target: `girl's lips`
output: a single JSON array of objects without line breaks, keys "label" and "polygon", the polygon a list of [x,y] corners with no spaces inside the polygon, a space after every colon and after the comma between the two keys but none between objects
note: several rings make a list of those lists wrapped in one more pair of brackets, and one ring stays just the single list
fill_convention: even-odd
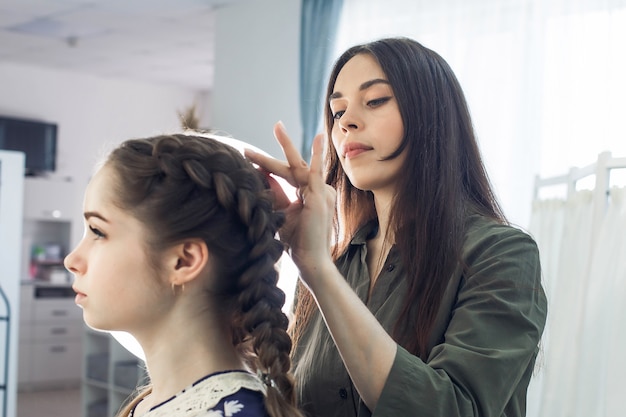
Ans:
[{"label": "girl's lips", "polygon": [[80,293],[76,295],[75,300],[75,304],[79,305],[79,307],[81,303],[85,298],[86,300],[86,295]]},{"label": "girl's lips", "polygon": [[87,297],[86,296],[84,293],[83,293],[73,288],[73,289],[76,293],[75,299],[75,303],[78,304]]}]

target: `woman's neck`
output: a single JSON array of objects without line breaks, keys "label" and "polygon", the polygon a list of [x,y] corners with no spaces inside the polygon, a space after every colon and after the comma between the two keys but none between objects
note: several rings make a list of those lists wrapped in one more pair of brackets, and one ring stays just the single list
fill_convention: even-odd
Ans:
[{"label": "woman's neck", "polygon": [[378,221],[378,233],[367,242],[367,262],[370,278],[370,284],[368,298],[370,297],[377,279],[388,255],[390,249],[394,242],[393,231],[389,228],[389,224],[391,213],[391,197],[387,198],[382,198],[378,195],[374,194],[374,199]]},{"label": "woman's neck", "polygon": [[389,223],[391,215],[392,196],[387,194],[381,195],[381,193],[374,193],[374,202],[379,226],[378,233],[375,238],[381,238],[384,240],[393,241],[393,237],[391,232],[389,228]]}]

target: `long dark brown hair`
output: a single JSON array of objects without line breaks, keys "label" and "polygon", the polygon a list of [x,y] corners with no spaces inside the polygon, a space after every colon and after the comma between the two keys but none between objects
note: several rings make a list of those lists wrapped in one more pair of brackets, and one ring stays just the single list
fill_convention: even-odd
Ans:
[{"label": "long dark brown hair", "polygon": [[[294,381],[289,371],[291,340],[287,332],[288,320],[282,310],[286,295],[277,287],[278,275],[275,265],[284,248],[274,236],[284,220],[283,215],[273,210],[271,194],[261,174],[234,148],[212,138],[181,134],[125,141],[110,154],[105,164],[113,168],[116,178],[116,204],[144,224],[148,233],[147,243],[153,265],[157,266],[159,254],[172,245],[191,238],[204,240],[211,254],[217,284],[207,290],[207,303],[217,303],[231,329],[233,345],[242,352],[252,370],[264,374],[267,382],[266,408],[272,417],[297,417],[301,415],[295,405]],[[126,407],[121,415],[125,415],[149,389]]]},{"label": "long dark brown hair", "polygon": [[[407,38],[387,38],[350,48],[338,58],[331,73],[326,93],[325,120],[329,150],[326,157],[326,182],[337,189],[338,205],[335,220],[335,233],[338,244],[334,248],[335,259],[342,254],[354,233],[367,222],[376,218],[373,193],[354,188],[343,170],[332,142],[333,115],[328,100],[334,89],[336,79],[343,66],[357,54],[369,54],[378,62],[391,85],[398,104],[404,127],[404,137],[399,148],[386,159],[394,158],[404,151],[407,155],[401,171],[408,174],[399,176],[397,190],[391,206],[390,228],[404,265],[407,293],[393,332],[394,339],[410,352],[425,359],[427,355],[429,336],[446,287],[454,271],[461,262],[461,249],[465,233],[465,222],[469,213],[478,213],[506,224],[506,220],[497,202],[480,155],[465,97],[459,83],[450,67],[441,56],[417,42]],[[313,297],[300,283],[292,331],[296,343],[316,307]],[[414,328],[407,328],[405,323],[415,323]]]}]

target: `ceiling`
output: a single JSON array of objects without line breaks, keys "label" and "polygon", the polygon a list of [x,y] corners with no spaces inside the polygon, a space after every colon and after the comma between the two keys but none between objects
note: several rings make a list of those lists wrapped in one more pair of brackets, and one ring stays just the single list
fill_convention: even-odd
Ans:
[{"label": "ceiling", "polygon": [[202,90],[211,90],[214,71],[215,9],[239,0],[1,0],[0,5],[0,62],[10,62],[77,72],[100,76],[160,83]]}]

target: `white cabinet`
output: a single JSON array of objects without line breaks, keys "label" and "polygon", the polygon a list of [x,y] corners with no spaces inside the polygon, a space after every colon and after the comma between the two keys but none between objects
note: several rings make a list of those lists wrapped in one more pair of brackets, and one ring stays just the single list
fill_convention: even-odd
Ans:
[{"label": "white cabinet", "polygon": [[74,302],[75,294],[70,285],[70,276],[63,266],[63,258],[70,251],[73,225],[80,221],[82,192],[77,192],[75,184],[68,180],[34,177],[27,177],[24,182],[21,272],[20,301],[18,379],[19,390],[27,390],[79,386],[82,374],[83,342],[83,326],[82,311]]},{"label": "white cabinet", "polygon": [[74,304],[74,293],[70,286],[38,283],[21,285],[20,353],[18,379],[20,389],[39,389],[63,386],[79,386],[82,372],[82,331],[83,325],[82,310]]},{"label": "white cabinet", "polygon": [[80,217],[81,207],[81,196],[77,192],[73,183],[69,181],[54,180],[43,178],[29,177],[25,179],[24,194],[24,208],[22,250],[22,280],[36,279],[45,281],[53,277],[63,276],[64,270],[62,262],[64,257],[72,248],[72,239],[73,225],[81,221]]},{"label": "white cabinet", "polygon": [[84,358],[82,390],[82,401],[83,417],[114,417],[122,405],[134,391],[136,387],[145,384],[146,380],[145,366],[143,362],[118,343],[116,339],[106,332],[99,332],[86,327],[84,334]]},{"label": "white cabinet", "polygon": [[73,182],[64,180],[56,180],[34,177],[26,177],[24,184],[24,218],[32,220],[46,220],[71,221],[76,217],[76,213],[80,211],[82,190],[77,190]]}]

